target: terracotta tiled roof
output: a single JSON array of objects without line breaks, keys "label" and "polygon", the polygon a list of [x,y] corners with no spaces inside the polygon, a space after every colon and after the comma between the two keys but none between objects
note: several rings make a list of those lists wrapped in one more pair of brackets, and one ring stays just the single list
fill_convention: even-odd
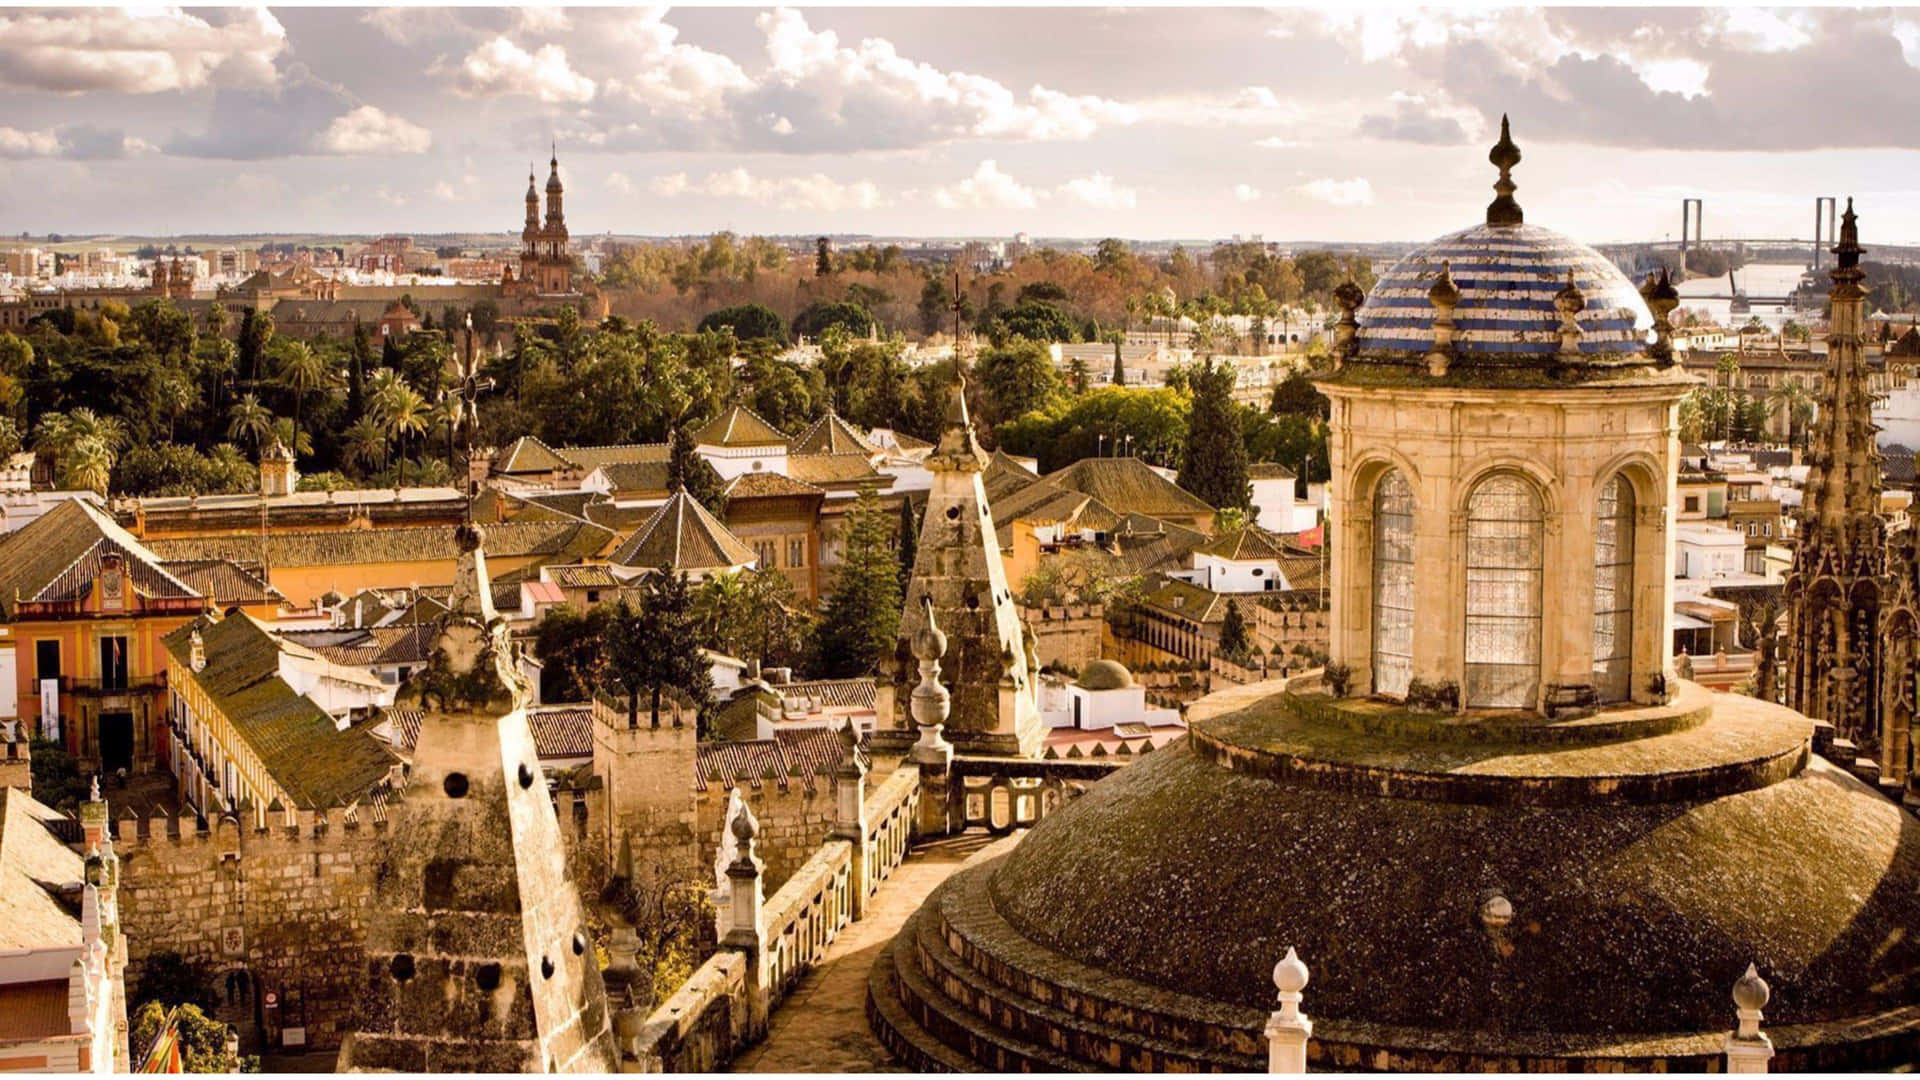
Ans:
[{"label": "terracotta tiled roof", "polygon": [[1321,560],[1314,556],[1288,556],[1280,560],[1280,568],[1288,584],[1295,590],[1311,590],[1320,588],[1323,581],[1323,565]]},{"label": "terracotta tiled roof", "polygon": [[[275,783],[290,795],[297,807],[321,809],[356,801],[385,780],[394,757],[359,723],[340,730],[329,712],[279,677],[280,654],[324,661],[322,655],[300,644],[278,638],[250,616],[239,614],[217,621],[203,617],[183,625],[161,640],[186,677],[193,680],[226,718],[230,727],[255,755]],[[206,664],[198,673],[191,669],[191,635],[200,631]],[[352,667],[335,670],[335,678],[354,678]]]},{"label": "terracotta tiled roof", "polygon": [[260,604],[285,600],[280,592],[251,572],[228,560],[185,560],[163,564],[164,568],[195,591],[213,600],[217,607],[239,604]]},{"label": "terracotta tiled roof", "polygon": [[[560,761],[593,756],[593,711],[589,704],[558,704],[528,707],[527,717],[537,756],[544,761]],[[421,709],[394,708],[385,710],[381,715],[388,722],[393,748],[410,757],[416,745],[424,715]]]},{"label": "terracotta tiled roof", "polygon": [[60,601],[81,598],[89,593],[104,555],[117,554],[123,559],[132,587],[145,596],[191,598],[200,594],[164,568],[154,551],[115,522],[106,512],[80,498],[61,501],[37,519],[0,540],[0,611],[11,617],[18,601]]},{"label": "terracotta tiled roof", "polygon": [[699,445],[738,447],[763,446],[785,446],[788,442],[787,436],[747,407],[736,403],[732,405],[694,434],[694,441]]},{"label": "terracotta tiled roof", "polygon": [[1159,517],[1211,514],[1214,510],[1206,502],[1166,479],[1141,460],[1130,457],[1088,458],[1046,475],[1045,479],[1092,496],[1111,506]]},{"label": "terracotta tiled roof", "polygon": [[728,500],[750,498],[824,496],[822,488],[772,472],[744,473],[728,483],[723,490]]},{"label": "terracotta tiled roof", "polygon": [[[452,560],[458,555],[454,525],[384,529],[272,534],[266,538],[267,557],[274,567],[320,566]],[[484,550],[490,558],[537,556],[582,556],[598,554],[616,535],[604,527],[577,521],[531,522],[512,521],[484,526]],[[159,539],[148,543],[155,554],[166,560],[224,559],[246,565],[258,565],[262,547],[261,537],[241,535]]]},{"label": "terracotta tiled roof", "polygon": [[756,561],[756,554],[683,489],[675,494],[611,556],[614,563],[625,566],[657,568],[681,571],[708,570],[748,565]]},{"label": "terracotta tiled roof", "polygon": [[406,622],[349,632],[337,630],[289,631],[279,635],[286,641],[303,646],[336,663],[357,666],[421,664],[430,659],[438,627],[429,622]]},{"label": "terracotta tiled roof", "polygon": [[883,483],[888,479],[876,470],[866,456],[861,454],[794,454],[787,459],[788,475],[793,479],[824,487],[843,487]]},{"label": "terracotta tiled roof", "polygon": [[876,701],[876,684],[872,677],[815,680],[773,685],[773,691],[783,697],[806,697],[819,701],[823,707],[850,709],[874,709]]},{"label": "terracotta tiled roof", "polygon": [[664,442],[645,444],[619,444],[584,446],[569,446],[560,448],[558,454],[588,470],[605,465],[639,462],[666,462],[670,456],[670,444]]},{"label": "terracotta tiled roof", "polygon": [[1257,526],[1250,525],[1224,533],[1194,549],[1196,553],[1203,553],[1231,561],[1276,560],[1293,553],[1286,544],[1275,535]]},{"label": "terracotta tiled roof", "polygon": [[882,452],[865,434],[834,412],[830,410],[791,443],[791,452],[797,454],[859,454],[871,457]]},{"label": "terracotta tiled roof", "polygon": [[[82,859],[53,834],[50,827],[63,820],[61,814],[31,798],[24,790],[0,787],[0,950],[12,951],[79,946],[82,934],[76,911],[48,891],[70,885],[78,886],[85,878]],[[64,979],[62,983],[62,1013],[64,1017]],[[0,1005],[0,1016],[5,1016],[5,1007]]]},{"label": "terracotta tiled roof", "polygon": [[602,465],[596,471],[606,477],[615,492],[625,495],[664,492],[668,490],[670,481],[669,463],[664,461],[648,461],[644,462],[615,462]]},{"label": "terracotta tiled roof", "polygon": [[1227,602],[1232,597],[1176,579],[1168,579],[1142,599],[1143,605],[1177,617],[1204,624],[1224,620]]},{"label": "terracotta tiled roof", "polygon": [[493,467],[493,472],[507,474],[552,472],[569,468],[574,464],[537,438],[530,436],[523,436],[512,443]]},{"label": "terracotta tiled roof", "polygon": [[613,588],[620,583],[606,566],[595,564],[581,564],[564,566],[547,566],[544,570],[549,580],[566,588]]},{"label": "terracotta tiled roof", "polygon": [[1283,464],[1270,462],[1250,463],[1248,469],[1248,475],[1250,479],[1295,479],[1297,474]]},{"label": "terracotta tiled roof", "polygon": [[[695,789],[705,791],[716,786],[726,791],[741,786],[756,788],[771,783],[784,790],[797,781],[804,787],[826,784],[845,753],[839,729],[828,727],[776,730],[774,739],[763,740],[702,742],[698,747]],[[860,753],[865,756],[864,743]]]}]

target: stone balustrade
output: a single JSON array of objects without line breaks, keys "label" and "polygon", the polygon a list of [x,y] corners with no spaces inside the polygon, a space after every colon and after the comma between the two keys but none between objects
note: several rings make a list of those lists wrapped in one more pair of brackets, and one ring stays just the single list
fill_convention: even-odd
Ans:
[{"label": "stone balustrade", "polygon": [[[836,788],[846,798],[838,835],[824,843],[758,910],[757,925],[731,926],[722,935],[722,946],[679,989],[644,1019],[632,1012],[616,1015],[616,1030],[624,1072],[710,1072],[723,1069],[738,1051],[764,1035],[769,1014],[820,959],[845,925],[864,914],[865,903],[906,857],[922,786],[918,768],[903,764],[868,794],[864,768],[849,768],[836,777]],[[750,841],[743,853],[743,862],[753,862]],[[758,887],[735,881],[734,889]]]},{"label": "stone balustrade", "polygon": [[945,798],[945,832],[954,833],[978,826],[1000,835],[1032,826],[1092,783],[1108,775],[1124,763],[1118,760],[1024,759],[959,756],[954,759],[943,782],[929,787]]}]

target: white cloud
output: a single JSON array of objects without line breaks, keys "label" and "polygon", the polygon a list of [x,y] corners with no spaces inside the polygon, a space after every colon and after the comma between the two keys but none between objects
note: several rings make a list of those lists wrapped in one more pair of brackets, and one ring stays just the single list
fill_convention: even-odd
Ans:
[{"label": "white cloud", "polygon": [[611,34],[629,55],[625,68],[636,73],[628,78],[611,78],[606,81],[606,92],[620,94],[649,108],[716,112],[724,107],[726,94],[750,89],[752,81],[737,63],[725,55],[677,42],[679,30],[664,21],[664,7],[633,12]]},{"label": "white cloud", "polygon": [[460,64],[455,73],[456,90],[470,96],[528,95],[548,104],[584,104],[592,100],[596,92],[596,82],[571,68],[562,46],[547,43],[531,54],[502,35],[477,46]]},{"label": "white cloud", "polygon": [[1089,176],[1070,180],[1060,186],[1059,193],[1064,197],[1093,208],[1111,210],[1134,209],[1137,203],[1137,193],[1134,189],[1116,184],[1111,176],[1097,172]]},{"label": "white cloud", "polygon": [[1268,136],[1255,141],[1254,146],[1265,149],[1281,149],[1290,148],[1293,144],[1288,140],[1280,136]]},{"label": "white cloud", "polygon": [[1074,95],[1035,85],[1022,97],[994,79],[964,72],[948,71],[903,56],[885,39],[869,38],[847,48],[832,30],[814,31],[800,11],[783,8],[757,16],[756,24],[764,34],[770,69],[757,85],[754,95],[790,121],[799,134],[825,136],[844,130],[881,136],[888,141],[912,143],[964,137],[1025,140],[1079,140],[1089,138],[1104,126],[1131,124],[1138,116],[1130,106],[1094,95]]},{"label": "white cloud", "polygon": [[516,14],[517,28],[522,32],[534,34],[556,34],[565,32],[571,28],[571,23],[564,9],[556,6],[533,5],[520,8]]},{"label": "white cloud", "polygon": [[1313,200],[1337,207],[1370,206],[1374,201],[1374,194],[1370,182],[1364,178],[1344,179],[1319,178],[1300,186],[1300,191]]},{"label": "white cloud", "polygon": [[463,176],[457,184],[445,179],[437,181],[431,191],[434,200],[443,202],[470,201],[474,199],[479,190],[478,177],[470,173]]},{"label": "white cloud", "polygon": [[1706,85],[1710,70],[1706,63],[1690,57],[1667,57],[1643,60],[1633,65],[1635,72],[1648,87],[1657,92],[1675,92],[1690,98],[1704,96],[1707,92]]},{"label": "white cloud", "polygon": [[334,119],[318,138],[318,147],[326,152],[337,154],[415,154],[427,152],[432,142],[432,136],[428,129],[371,105],[362,105]]},{"label": "white cloud", "polygon": [[866,179],[845,183],[820,173],[778,178],[756,177],[741,166],[728,170],[710,173],[702,181],[693,182],[682,172],[656,178],[651,185],[652,192],[662,197],[701,195],[714,198],[742,200],[789,210],[820,212],[874,209],[888,204],[876,184]]},{"label": "white cloud", "polygon": [[631,194],[634,189],[633,181],[626,173],[616,170],[607,174],[604,183],[610,189],[622,194]]},{"label": "white cloud", "polygon": [[1236,201],[1242,203],[1250,203],[1258,200],[1261,196],[1260,189],[1245,183],[1235,184],[1233,191],[1233,195]]},{"label": "white cloud", "polygon": [[1805,12],[1789,12],[1753,7],[1729,7],[1715,12],[1718,24],[1713,29],[1731,45],[1748,51],[1768,53],[1793,50],[1807,45],[1813,40],[1811,16]]},{"label": "white cloud", "polygon": [[60,138],[52,131],[39,131],[23,130],[11,127],[0,127],[0,158],[53,157],[61,152]]},{"label": "white cloud", "polygon": [[933,194],[934,202],[944,209],[1031,209],[1038,205],[1038,194],[1033,188],[1022,185],[1000,169],[994,159],[984,159],[972,175],[952,185],[936,189]]},{"label": "white cloud", "polygon": [[64,93],[104,92],[142,94],[195,89],[206,86],[267,86],[276,82],[275,59],[287,48],[286,31],[266,8],[236,9],[205,17],[175,8],[127,10],[93,8],[0,14],[0,84],[26,89]]}]

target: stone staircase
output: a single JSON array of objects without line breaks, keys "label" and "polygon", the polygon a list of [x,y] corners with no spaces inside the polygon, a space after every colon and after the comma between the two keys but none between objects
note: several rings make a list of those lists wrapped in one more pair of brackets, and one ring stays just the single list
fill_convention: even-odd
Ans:
[{"label": "stone staircase", "polygon": [[867,1011],[876,1036],[895,1058],[914,1071],[1082,1072],[1119,1070],[1148,1072],[1263,1071],[1265,1067],[1264,1014],[1206,1003],[1083,965],[1028,941],[1003,920],[993,906],[989,885],[997,860],[963,869],[936,891],[880,955],[869,973]]}]

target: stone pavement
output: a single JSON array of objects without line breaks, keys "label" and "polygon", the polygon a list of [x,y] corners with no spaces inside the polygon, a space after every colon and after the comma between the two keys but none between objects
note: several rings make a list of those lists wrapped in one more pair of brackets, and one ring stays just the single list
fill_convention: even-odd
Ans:
[{"label": "stone pavement", "polygon": [[768,1037],[737,1059],[729,1071],[772,1073],[829,1072],[857,1073],[906,1071],[894,1064],[868,1027],[865,1004],[869,968],[905,922],[937,886],[996,838],[982,832],[916,845],[870,901],[867,917],[844,928],[816,967],[809,971],[772,1015]]}]

